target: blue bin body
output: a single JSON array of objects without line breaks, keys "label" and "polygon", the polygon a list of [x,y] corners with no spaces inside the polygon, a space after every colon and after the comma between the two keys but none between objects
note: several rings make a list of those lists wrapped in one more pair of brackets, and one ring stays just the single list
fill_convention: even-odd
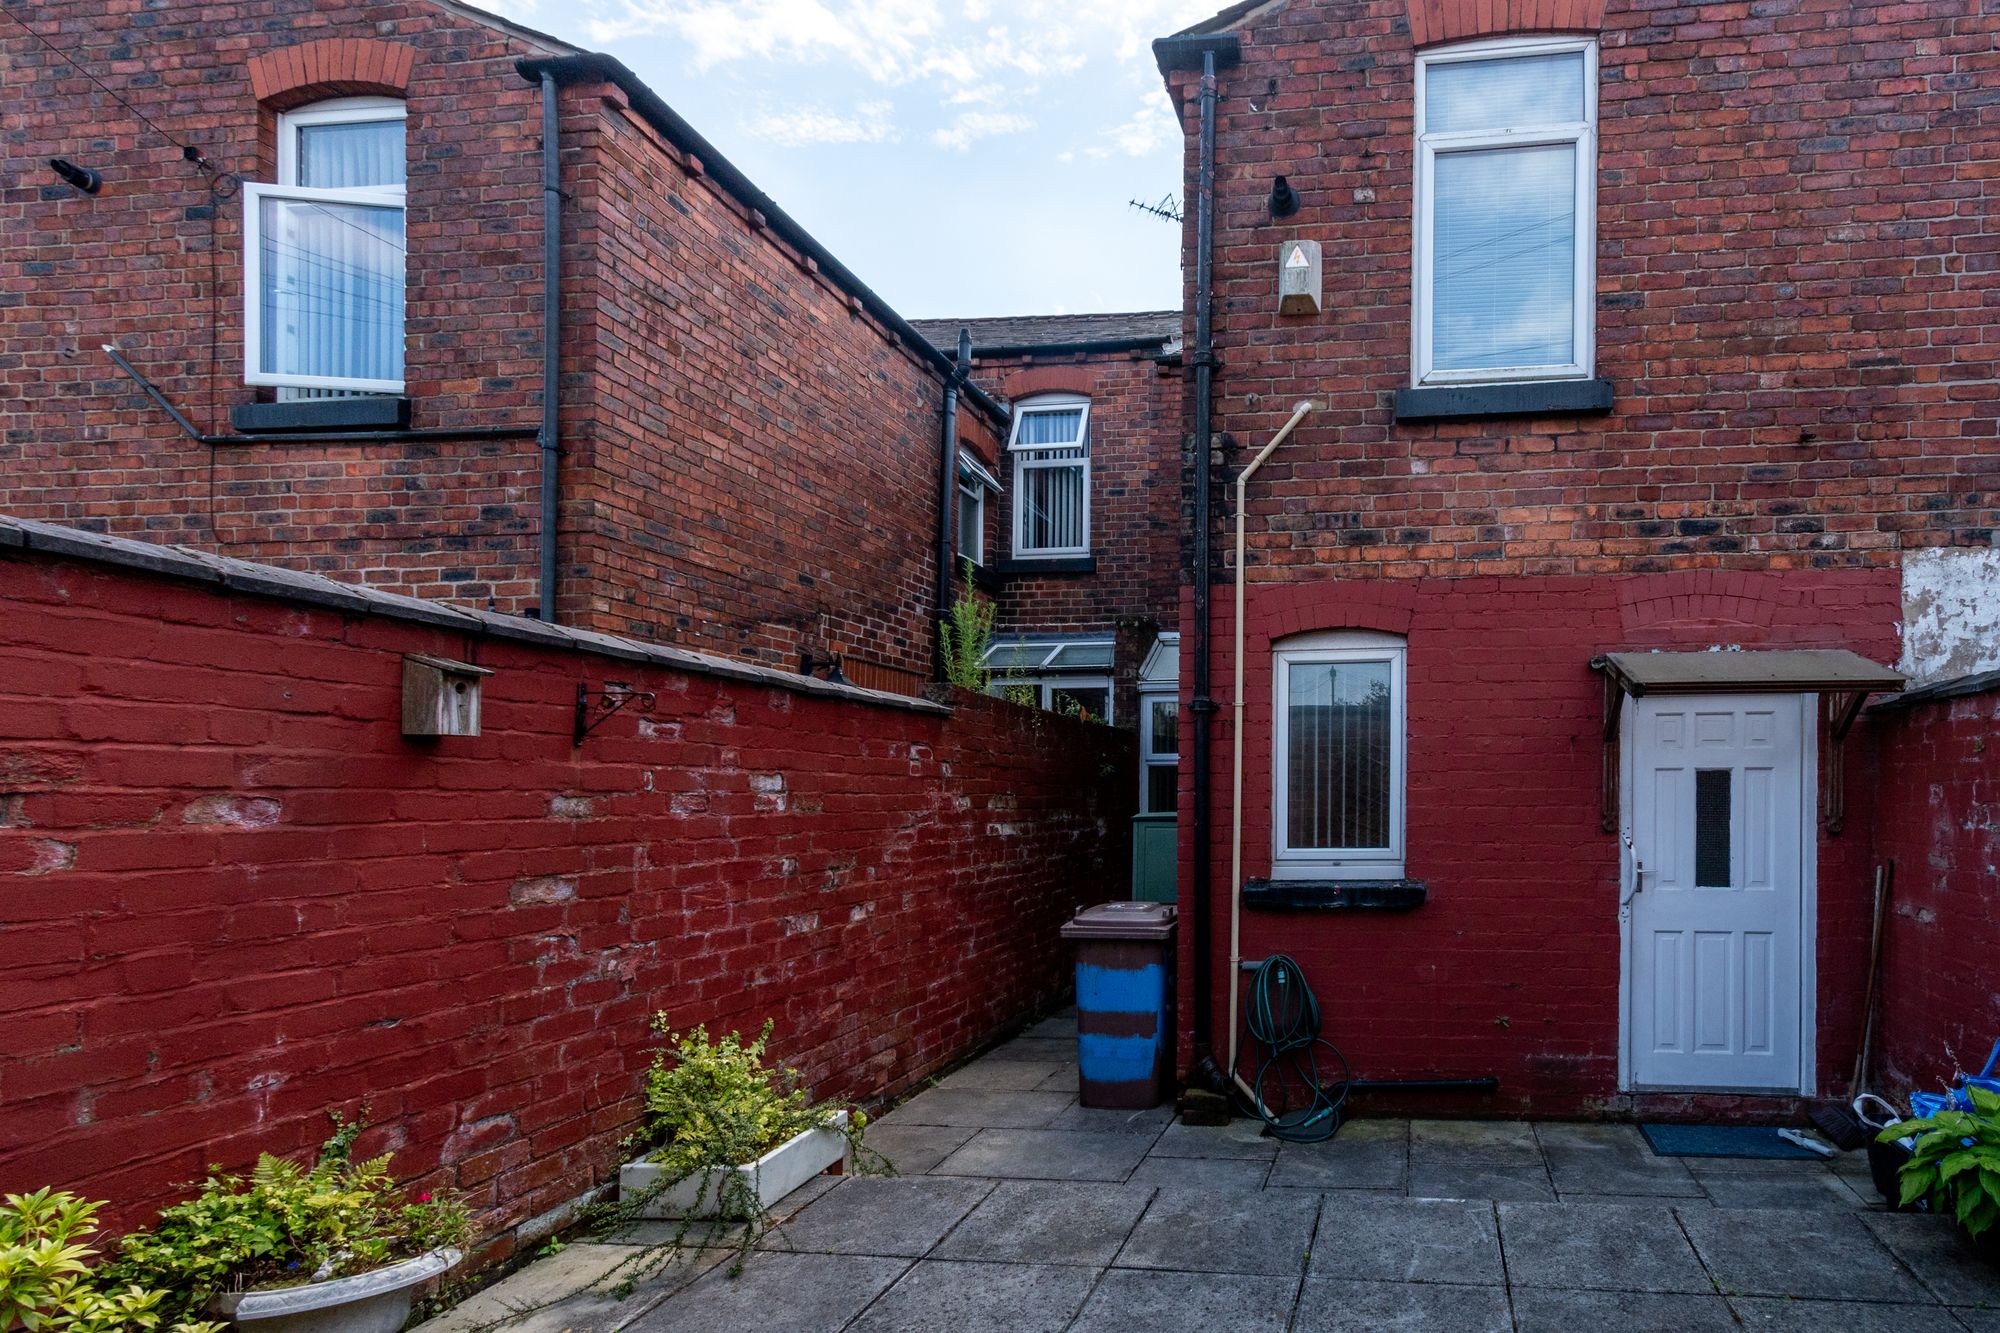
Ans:
[{"label": "blue bin body", "polygon": [[1174,1031],[1174,907],[1163,903],[1112,902],[1083,910],[1063,930],[1063,938],[1077,942],[1076,987],[1078,1021],[1079,1100],[1086,1108],[1143,1109],[1158,1105],[1171,1093]]}]

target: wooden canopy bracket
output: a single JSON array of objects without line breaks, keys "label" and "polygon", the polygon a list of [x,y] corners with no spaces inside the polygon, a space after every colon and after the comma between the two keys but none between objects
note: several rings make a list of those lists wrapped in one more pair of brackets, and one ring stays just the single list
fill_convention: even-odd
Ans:
[{"label": "wooden canopy bracket", "polygon": [[1602,762],[1601,828],[1605,833],[1618,833],[1621,821],[1620,800],[1620,722],[1622,717],[1624,689],[1616,674],[1600,657],[1590,664],[1603,675]]},{"label": "wooden canopy bracket", "polygon": [[1845,807],[1844,772],[1844,741],[1867,696],[1866,690],[1825,693],[1825,741],[1822,746],[1821,815],[1828,836],[1838,835],[1844,827]]}]

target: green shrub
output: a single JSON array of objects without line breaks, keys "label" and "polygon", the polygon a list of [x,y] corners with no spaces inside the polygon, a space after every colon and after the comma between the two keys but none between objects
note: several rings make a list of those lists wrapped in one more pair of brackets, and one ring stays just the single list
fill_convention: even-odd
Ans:
[{"label": "green shrub", "polygon": [[1932,1117],[1898,1122],[1881,1132],[1882,1142],[1914,1137],[1914,1154],[1900,1170],[1901,1204],[1905,1206],[1927,1199],[1933,1212],[1951,1215],[1975,1238],[2000,1223],[2000,1095],[1977,1087],[1969,1089],[1971,1111],[1944,1110]]},{"label": "green shrub", "polygon": [[990,685],[991,673],[985,664],[992,643],[995,614],[995,605],[974,596],[974,565],[967,559],[964,568],[964,589],[953,602],[947,619],[941,622],[941,643],[947,679],[953,685],[978,693],[984,693]]},{"label": "green shrub", "polygon": [[105,1270],[117,1282],[169,1293],[161,1308],[178,1318],[199,1314],[217,1293],[298,1285],[360,1273],[443,1247],[464,1247],[472,1235],[469,1213],[458,1200],[426,1194],[404,1200],[389,1172],[390,1154],[358,1162],[350,1150],[366,1124],[334,1116],[335,1130],[311,1168],[266,1154],[247,1178],[216,1174],[205,1181],[196,1197],[163,1211],[153,1228],[124,1237],[121,1256]]},{"label": "green shrub", "polygon": [[[168,1294],[133,1284],[119,1285],[89,1263],[98,1252],[82,1242],[96,1232],[95,1217],[104,1205],[46,1188],[26,1195],[10,1194],[0,1201],[0,1333],[15,1329],[48,1333],[119,1333],[123,1330],[159,1330]],[[197,1320],[178,1321],[166,1326],[170,1333],[221,1333],[225,1324]]]}]

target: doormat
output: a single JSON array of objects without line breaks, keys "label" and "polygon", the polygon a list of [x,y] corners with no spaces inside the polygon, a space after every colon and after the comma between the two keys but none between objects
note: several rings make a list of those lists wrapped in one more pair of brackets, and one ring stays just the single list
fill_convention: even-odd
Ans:
[{"label": "doormat", "polygon": [[1817,1159],[1818,1155],[1780,1137],[1775,1128],[1764,1127],[1692,1125],[1646,1123],[1639,1127],[1659,1157],[1716,1157],[1783,1160],[1790,1159]]}]

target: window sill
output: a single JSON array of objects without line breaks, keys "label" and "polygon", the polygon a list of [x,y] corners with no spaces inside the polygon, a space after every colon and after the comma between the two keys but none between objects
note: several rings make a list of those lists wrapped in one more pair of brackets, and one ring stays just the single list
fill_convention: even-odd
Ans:
[{"label": "window sill", "polygon": [[1242,900],[1244,908],[1270,910],[1341,910],[1394,912],[1409,911],[1423,906],[1427,899],[1427,883],[1406,878],[1375,880],[1287,880],[1254,879],[1244,882]]},{"label": "window sill", "polygon": [[[1003,586],[1002,580],[990,566],[981,562],[972,562],[972,586],[990,595],[999,593]],[[956,581],[964,583],[966,564],[970,557],[961,555],[959,562],[955,567],[953,576]]]},{"label": "window sill", "polygon": [[1409,388],[1397,390],[1395,411],[1398,422],[1417,422],[1529,416],[1603,415],[1613,408],[1613,384],[1608,378]]},{"label": "window sill", "polygon": [[231,407],[231,425],[237,432],[246,434],[300,432],[376,430],[408,430],[410,422],[410,399],[400,395],[373,395],[349,397],[241,404]]},{"label": "window sill", "polygon": [[995,566],[997,574],[1009,576],[1086,575],[1096,573],[1096,561],[1093,555],[1058,557],[1023,557],[1000,559]]}]

